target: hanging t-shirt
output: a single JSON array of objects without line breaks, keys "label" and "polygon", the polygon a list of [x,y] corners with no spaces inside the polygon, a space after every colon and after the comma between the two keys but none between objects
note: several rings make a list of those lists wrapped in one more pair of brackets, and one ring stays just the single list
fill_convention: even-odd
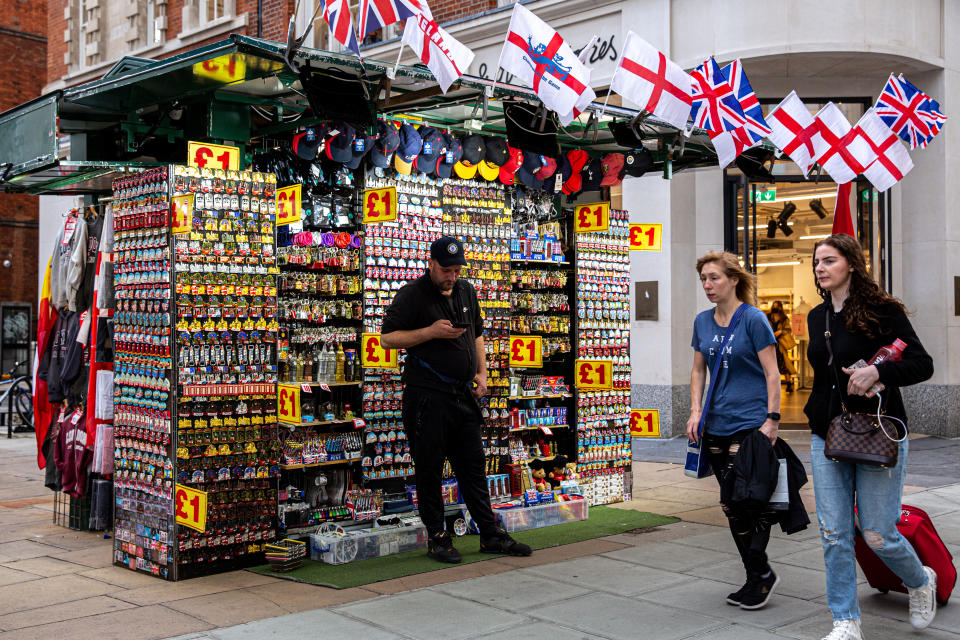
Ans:
[{"label": "hanging t-shirt", "polygon": [[691,346],[702,353],[706,361],[707,371],[712,372],[716,359],[722,355],[723,360],[720,366],[711,405],[704,428],[705,432],[715,435],[729,435],[744,429],[757,428],[762,425],[768,412],[766,382],[758,352],[769,345],[776,343],[776,338],[763,312],[751,305],[745,310],[728,344],[723,344],[728,329],[715,323],[713,308],[702,312],[695,319]]}]

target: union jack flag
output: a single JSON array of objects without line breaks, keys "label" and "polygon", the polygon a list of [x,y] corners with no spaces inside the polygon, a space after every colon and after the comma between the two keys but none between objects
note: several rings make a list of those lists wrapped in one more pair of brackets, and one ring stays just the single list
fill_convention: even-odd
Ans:
[{"label": "union jack flag", "polygon": [[426,13],[421,6],[426,4],[425,0],[360,0],[358,16],[358,28],[360,40],[365,39],[370,33],[389,25],[415,16],[420,13]]},{"label": "union jack flag", "polygon": [[328,24],[330,33],[333,38],[350,49],[359,56],[359,46],[347,0],[325,0],[323,16]]},{"label": "union jack flag", "polygon": [[[940,130],[945,123],[947,117],[942,111],[939,103],[928,95],[926,100],[918,110],[919,117],[930,127],[931,136],[926,140],[920,143],[920,147],[925,147]],[[919,91],[915,86],[908,82],[901,73],[898,79],[906,86]]]},{"label": "union jack flag", "polygon": [[762,108],[743,69],[741,62],[738,58],[722,69],[742,109],[746,122],[744,127],[752,143],[758,142],[772,132],[764,118]]},{"label": "union jack flag", "polygon": [[875,106],[876,113],[888,127],[910,145],[911,149],[915,149],[919,146],[925,146],[935,134],[931,130],[928,122],[921,118],[919,110],[932,98],[908,82],[891,74]]},{"label": "union jack flag", "polygon": [[694,126],[716,132],[730,131],[745,126],[747,121],[742,108],[726,76],[714,59],[710,57],[690,74],[693,86],[691,116]]}]

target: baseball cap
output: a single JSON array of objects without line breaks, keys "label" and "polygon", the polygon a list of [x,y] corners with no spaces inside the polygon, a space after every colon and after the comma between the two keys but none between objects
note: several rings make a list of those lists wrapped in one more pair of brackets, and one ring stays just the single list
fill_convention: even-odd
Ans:
[{"label": "baseball cap", "polygon": [[305,160],[312,161],[316,158],[319,148],[323,141],[322,132],[313,127],[308,127],[303,131],[298,133],[293,137],[292,144],[292,149],[297,156]]},{"label": "baseball cap", "polygon": [[500,181],[505,185],[512,185],[515,181],[516,174],[522,165],[524,157],[522,151],[508,146],[508,159],[506,163],[500,167],[499,176]]},{"label": "baseball cap", "polygon": [[445,179],[450,178],[455,164],[460,161],[462,154],[462,146],[459,140],[453,135],[449,133],[442,134],[443,142],[446,151],[439,156],[436,164],[435,171],[437,176]]},{"label": "baseball cap", "polygon": [[466,179],[471,179],[475,177],[477,172],[477,167],[483,159],[485,154],[485,143],[482,136],[475,134],[465,136],[461,141],[462,151],[461,159],[454,166],[454,171],[459,178]]},{"label": "baseball cap", "polygon": [[603,178],[600,186],[614,186],[620,184],[623,178],[623,171],[625,156],[620,153],[610,153],[603,157],[601,163]]},{"label": "baseball cap", "polygon": [[431,258],[437,261],[440,266],[445,267],[456,265],[467,265],[464,253],[464,248],[461,242],[456,238],[452,236],[443,236],[435,240],[431,245]]},{"label": "baseball cap", "polygon": [[418,132],[421,138],[421,149],[413,166],[420,172],[426,174],[430,174],[435,171],[438,159],[446,150],[441,132],[433,127],[421,127]]},{"label": "baseball cap", "polygon": [[487,181],[494,181],[499,178],[501,166],[507,163],[509,156],[506,140],[502,138],[494,136],[485,136],[484,139],[486,147],[486,152],[483,160],[479,166],[480,175]]},{"label": "baseball cap", "polygon": [[564,180],[562,190],[564,194],[571,195],[578,193],[582,190],[582,181],[581,172],[586,164],[589,162],[589,157],[586,151],[579,149],[575,149],[567,152],[566,157],[567,164],[569,168],[564,167]]},{"label": "baseball cap", "polygon": [[523,161],[516,174],[517,179],[522,184],[530,188],[538,190],[542,189],[543,185],[543,181],[535,177],[534,172],[543,166],[540,160],[541,155],[527,151],[523,151]]},{"label": "baseball cap", "polygon": [[582,182],[581,188],[585,191],[593,191],[600,188],[603,178],[602,163],[599,158],[594,158],[587,163],[581,172]]},{"label": "baseball cap", "polygon": [[399,133],[399,138],[400,142],[394,158],[394,165],[396,169],[400,174],[409,175],[412,170],[412,166],[414,161],[420,152],[422,144],[420,135],[412,125],[406,123],[401,126]]},{"label": "baseball cap", "polygon": [[557,160],[548,156],[539,156],[542,165],[534,172],[534,176],[538,179],[544,181],[554,176],[557,170],[558,166]]},{"label": "baseball cap", "polygon": [[391,123],[381,120],[377,124],[378,132],[377,137],[373,143],[370,158],[371,163],[376,167],[385,168],[389,166],[392,154],[397,151],[400,144],[400,139],[397,128]]},{"label": "baseball cap", "polygon": [[355,136],[355,131],[353,127],[346,122],[336,121],[326,125],[326,133],[327,137],[325,149],[325,153],[328,159],[343,164],[350,162],[353,156],[352,149]]},{"label": "baseball cap", "polygon": [[629,153],[625,156],[623,169],[627,176],[640,177],[647,171],[653,168],[653,158],[651,153],[645,148],[641,148]]},{"label": "baseball cap", "polygon": [[365,156],[369,153],[373,145],[373,137],[365,134],[361,131],[357,131],[351,146],[351,158],[349,162],[344,163],[344,167],[352,170],[356,170]]}]

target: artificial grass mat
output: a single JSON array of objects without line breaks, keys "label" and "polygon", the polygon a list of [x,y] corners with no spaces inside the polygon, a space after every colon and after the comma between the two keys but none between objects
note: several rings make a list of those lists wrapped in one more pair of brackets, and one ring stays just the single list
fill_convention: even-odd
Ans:
[{"label": "artificial grass mat", "polygon": [[[425,549],[412,551],[339,565],[331,565],[306,558],[301,568],[284,573],[272,571],[268,564],[254,567],[247,570],[260,574],[327,587],[343,589],[455,566],[427,558]],[[678,518],[643,512],[599,506],[590,508],[588,520],[579,521],[512,533],[512,537],[531,546],[535,550],[558,546],[621,533],[637,529],[664,525],[677,522]],[[462,564],[505,557],[501,555],[479,553],[479,535],[470,535],[454,539],[455,545],[462,555]]]}]

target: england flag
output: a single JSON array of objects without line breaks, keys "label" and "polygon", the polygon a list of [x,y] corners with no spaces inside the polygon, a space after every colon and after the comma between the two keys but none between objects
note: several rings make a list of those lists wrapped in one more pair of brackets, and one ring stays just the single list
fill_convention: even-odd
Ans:
[{"label": "england flag", "polygon": [[897,183],[914,167],[908,152],[895,133],[888,128],[872,107],[864,114],[856,125],[863,133],[863,137],[878,158],[864,170],[863,174],[874,186],[879,191],[885,191]]},{"label": "england flag", "polygon": [[690,113],[692,100],[691,95],[692,86],[690,76],[679,66],[631,30],[627,36],[622,55],[611,82],[611,89],[660,119],[680,129],[686,126]]},{"label": "england flag", "polygon": [[792,159],[806,176],[815,163],[815,159],[826,151],[826,143],[813,116],[793,90],[768,115],[766,120],[772,132],[766,136],[784,153]]},{"label": "england flag", "polygon": [[725,168],[744,151],[758,144],[758,141],[754,141],[747,130],[743,127],[731,131],[715,132],[709,132],[709,134],[718,158],[718,164],[720,168]]},{"label": "england flag", "polygon": [[829,102],[815,116],[820,133],[826,144],[826,150],[816,160],[831,176],[838,184],[852,181],[868,167],[876,158],[876,154],[864,138],[864,130],[851,126],[836,104]]},{"label": "england flag", "polygon": [[454,38],[437,24],[433,19],[429,9],[424,1],[422,5],[423,11],[412,18],[408,18],[403,32],[402,43],[410,47],[430,70],[445,95],[449,88],[468,68],[475,56],[474,52]]}]

